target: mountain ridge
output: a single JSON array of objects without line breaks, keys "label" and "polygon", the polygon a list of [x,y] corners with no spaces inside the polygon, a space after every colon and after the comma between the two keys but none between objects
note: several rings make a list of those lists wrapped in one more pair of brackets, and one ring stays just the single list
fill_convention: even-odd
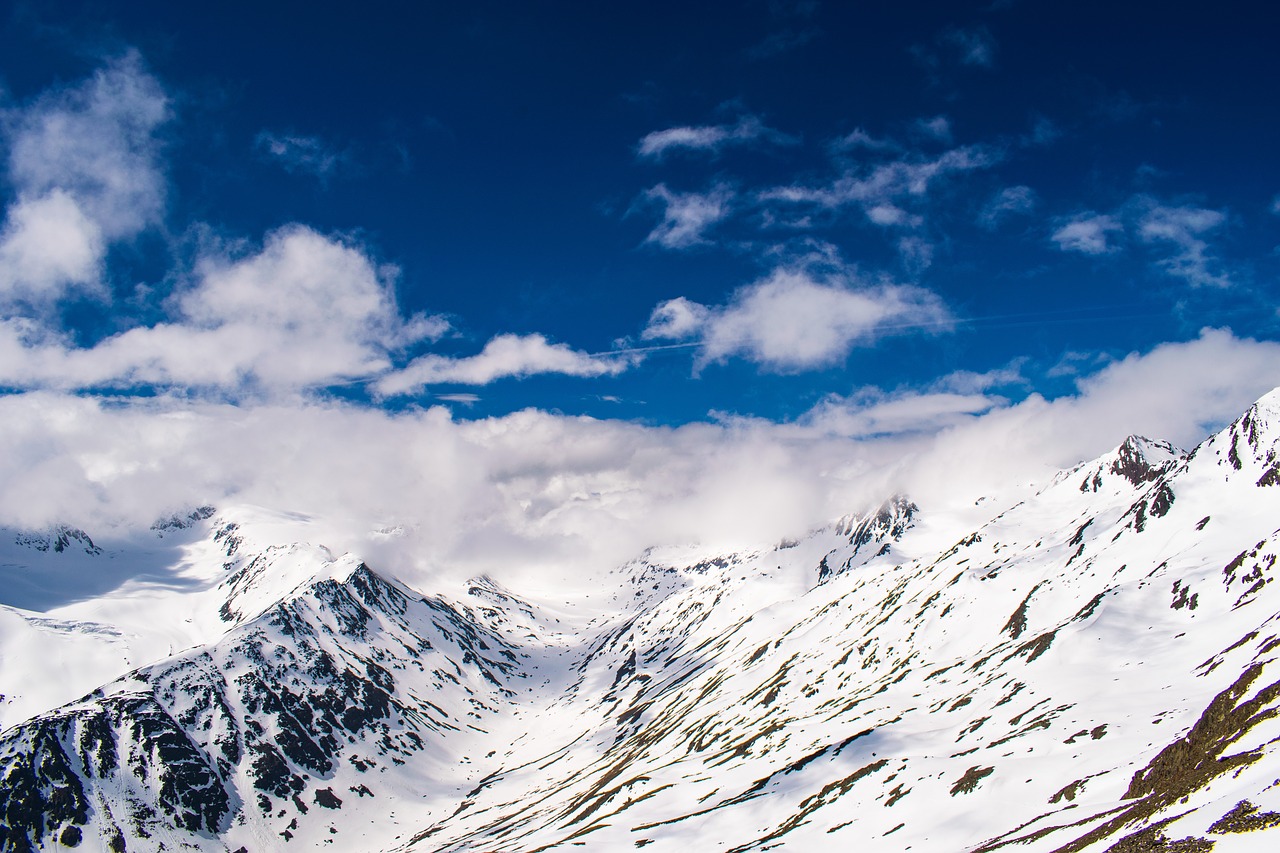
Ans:
[{"label": "mountain ridge", "polygon": [[1135,436],[974,526],[963,526],[900,497],[773,547],[714,556],[700,550],[658,548],[608,574],[596,613],[578,618],[479,577],[455,600],[423,595],[349,554],[337,556],[318,545],[231,545],[253,531],[212,513],[198,521],[223,574],[211,586],[232,616],[212,641],[134,670],[75,702],[19,722],[0,734],[4,850],[48,849],[76,835],[135,850],[396,849],[420,851],[588,849],[815,849],[835,843],[887,850],[1262,850],[1280,807],[1280,663],[1280,606],[1272,582],[1280,541],[1280,492],[1270,481],[1280,446],[1280,393],[1273,392],[1190,452]]}]

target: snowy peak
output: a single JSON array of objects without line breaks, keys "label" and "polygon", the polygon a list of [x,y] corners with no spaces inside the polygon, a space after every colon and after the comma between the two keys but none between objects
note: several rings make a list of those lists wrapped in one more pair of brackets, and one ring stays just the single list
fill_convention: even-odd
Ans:
[{"label": "snowy peak", "polygon": [[203,521],[212,517],[216,512],[216,507],[206,505],[183,512],[175,513],[157,520],[150,526],[151,530],[161,537],[171,532],[190,529]]},{"label": "snowy peak", "polygon": [[1280,485],[1280,388],[1262,398],[1228,426],[1205,441],[1194,452],[1191,458],[1196,465],[1216,469],[1216,477],[1263,487]]},{"label": "snowy peak", "polygon": [[1110,478],[1117,478],[1133,487],[1139,487],[1156,480],[1169,471],[1185,458],[1185,453],[1167,442],[1150,439],[1132,434],[1115,450],[1083,468],[1083,476],[1079,488],[1081,492],[1097,492],[1103,489]]},{"label": "snowy peak", "polygon": [[[476,625],[463,610],[442,599],[420,596],[357,562],[341,565],[207,647],[193,649],[126,675],[77,702],[8,730],[0,740],[0,772],[7,837],[0,838],[0,850],[27,850],[77,843],[83,838],[106,839],[112,850],[219,849],[275,849],[292,839],[313,847],[331,835],[344,804],[392,798],[397,790],[395,768],[406,767],[447,780],[462,761],[448,743],[459,732],[482,729],[512,692],[506,685],[520,675],[521,656],[507,639]],[[228,847],[211,840],[216,836],[238,839]]]},{"label": "snowy peak", "polygon": [[81,529],[64,525],[56,525],[44,531],[40,532],[21,531],[14,534],[14,544],[40,552],[53,553],[62,553],[70,551],[81,552],[95,557],[102,553],[102,549],[95,544],[87,533]]},{"label": "snowy peak", "polygon": [[1243,470],[1248,461],[1263,470],[1257,484],[1263,486],[1280,484],[1280,400],[1280,389],[1277,389],[1254,405],[1225,431],[1230,437],[1230,448],[1227,455],[1229,461],[1235,470]]},{"label": "snowy peak", "polygon": [[[1280,489],[1264,487],[1275,458],[1275,405],[1267,402],[1202,444],[1191,457],[1162,442],[1132,436],[1109,454],[1060,474],[1049,487],[986,517],[920,508],[903,496],[771,548],[724,553],[711,546],[657,547],[601,578],[590,613],[478,576],[451,600],[393,580],[396,565],[320,546],[327,528],[305,517],[239,509],[198,520],[188,534],[141,538],[204,562],[200,607],[232,611],[206,639],[103,677],[93,693],[12,725],[0,735],[0,850],[55,850],[59,844],[147,853],[163,850],[394,850],[433,853],[492,850],[800,851],[835,849],[1054,853],[1152,850],[1238,853],[1275,848],[1262,834],[1280,822]],[[123,563],[109,547],[101,558],[38,554],[40,562]]]},{"label": "snowy peak", "polygon": [[819,584],[858,565],[862,565],[872,559],[889,554],[893,543],[898,542],[915,524],[920,507],[903,495],[895,495],[881,504],[875,511],[866,514],[846,516],[837,523],[835,530],[836,535],[847,540],[852,549],[841,565],[833,568],[825,558],[819,568]]}]

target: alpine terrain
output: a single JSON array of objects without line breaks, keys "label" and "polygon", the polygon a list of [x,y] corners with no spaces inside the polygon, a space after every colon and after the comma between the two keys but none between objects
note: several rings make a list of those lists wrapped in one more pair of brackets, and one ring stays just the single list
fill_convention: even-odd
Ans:
[{"label": "alpine terrain", "polygon": [[1280,845],[1280,592],[1274,584],[1280,543],[1280,390],[1189,452],[1134,435],[1100,458],[961,509],[934,509],[905,494],[782,542],[732,554],[690,546],[658,546],[604,575],[589,598],[507,588],[484,576],[449,591],[410,588],[391,557],[404,530],[378,531],[388,545],[365,555],[328,550],[323,520],[247,506],[192,508],[120,541],[70,527],[2,533],[0,562],[0,849],[7,851],[526,851],[996,851],[1270,851]]}]

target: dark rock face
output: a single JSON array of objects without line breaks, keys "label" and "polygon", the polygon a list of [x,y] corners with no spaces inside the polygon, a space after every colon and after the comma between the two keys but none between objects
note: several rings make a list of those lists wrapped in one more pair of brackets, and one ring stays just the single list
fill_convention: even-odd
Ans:
[{"label": "dark rock face", "polygon": [[17,544],[43,552],[63,553],[70,550],[81,550],[90,555],[96,556],[102,553],[101,549],[96,545],[85,531],[64,525],[57,525],[45,533],[22,533],[16,539]]},{"label": "dark rock face", "polygon": [[[388,761],[402,763],[426,747],[426,736],[457,727],[438,706],[414,698],[443,683],[461,693],[468,675],[477,674],[489,685],[503,685],[516,666],[510,646],[446,602],[415,597],[361,565],[344,581],[324,580],[229,633],[220,643],[135,672],[72,705],[9,730],[0,741],[0,851],[24,851],[96,837],[123,846],[126,838],[147,838],[163,827],[209,838],[224,833],[237,812],[254,808],[265,818],[304,820],[308,801],[325,809],[342,808],[332,785],[316,786],[342,763],[364,768]],[[429,637],[448,645],[447,653],[435,653]],[[238,774],[249,779],[252,790],[238,790]]]},{"label": "dark rock face", "polygon": [[159,535],[163,535],[168,532],[188,529],[213,516],[216,511],[214,507],[205,505],[185,513],[174,514],[158,520],[151,525],[150,529]]},{"label": "dark rock face", "polygon": [[852,568],[855,560],[861,557],[860,563],[877,556],[882,556],[890,552],[893,542],[899,541],[907,531],[914,526],[919,507],[904,496],[898,495],[882,503],[874,512],[864,516],[846,518],[841,522],[837,532],[839,536],[847,536],[854,549],[841,566],[831,567],[825,558],[819,566],[819,584]]}]

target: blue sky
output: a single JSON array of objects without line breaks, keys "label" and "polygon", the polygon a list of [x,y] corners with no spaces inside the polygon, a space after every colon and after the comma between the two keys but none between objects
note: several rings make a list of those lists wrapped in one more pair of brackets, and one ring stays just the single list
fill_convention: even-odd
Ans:
[{"label": "blue sky", "polygon": [[[1264,340],[1276,338],[1280,184],[1274,155],[1280,120],[1272,106],[1280,63],[1256,4],[1176,5],[1154,14],[1143,4],[851,4],[749,1],[736,4],[376,3],[356,11],[343,4],[15,3],[1,40],[11,236],[18,206],[64,190],[95,228],[80,269],[7,274],[7,310],[81,355],[124,334],[163,324],[170,340],[114,347],[113,369],[12,369],[5,382],[14,392],[49,386],[95,394],[180,393],[237,400],[290,387],[389,408],[446,402],[464,419],[533,407],[669,425],[732,414],[792,421],[832,394],[962,385],[1012,399],[1069,392],[1074,377],[1133,351],[1196,338],[1205,325]],[[204,373],[162,364],[181,335],[226,323],[200,278],[266,253],[274,240],[280,252],[246,286],[270,290],[293,252],[346,251],[368,262],[357,298],[390,298],[324,344],[330,363],[263,380],[254,358]],[[51,115],[79,124],[83,139],[61,148],[48,138]],[[279,292],[279,300],[336,299],[346,284],[335,280],[322,295]],[[262,298],[239,302],[239,312],[289,314]],[[260,360],[294,359],[295,340],[263,349]],[[109,161],[127,187],[110,189],[98,173]],[[200,358],[238,345],[230,334]]]},{"label": "blue sky", "polygon": [[1280,177],[1276,164],[1280,57],[1258,4],[1148,4],[742,2],[737,4],[111,3],[50,1],[6,5],[0,33],[0,524],[140,525],[191,506],[242,502],[353,519],[357,529],[423,525],[419,560],[487,569],[519,561],[611,565],[658,541],[747,541],[789,534],[904,491],[927,508],[1038,480],[1140,433],[1190,447],[1280,382]]}]

